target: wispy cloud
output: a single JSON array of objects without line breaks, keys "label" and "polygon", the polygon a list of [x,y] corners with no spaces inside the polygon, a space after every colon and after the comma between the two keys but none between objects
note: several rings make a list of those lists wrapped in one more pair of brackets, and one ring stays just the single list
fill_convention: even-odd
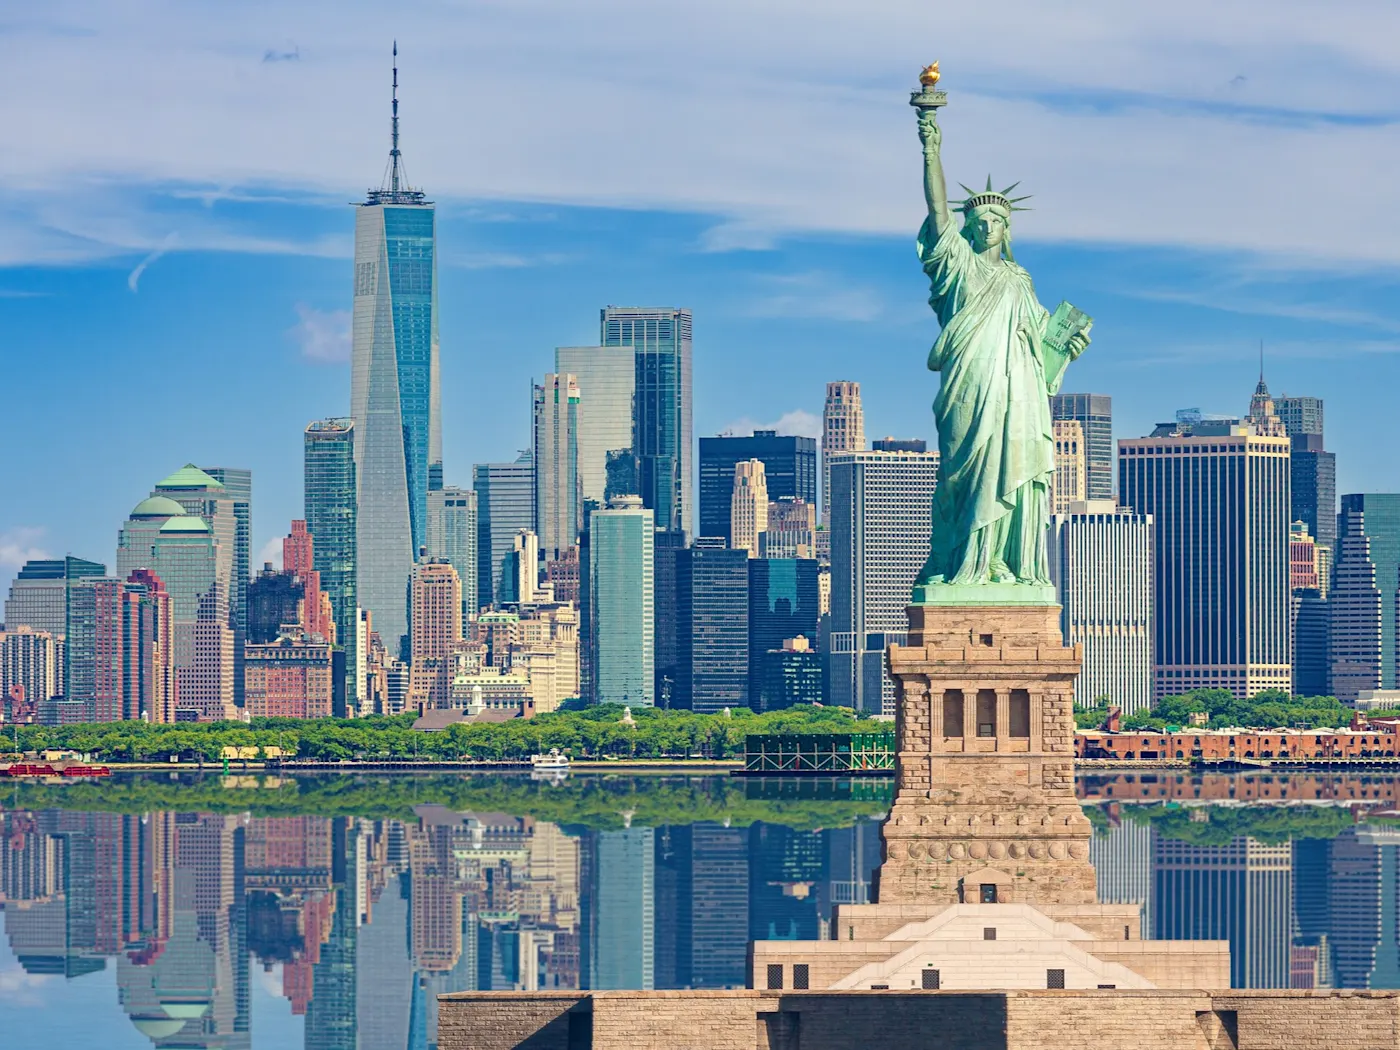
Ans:
[{"label": "wispy cloud", "polygon": [[18,570],[27,560],[47,558],[50,554],[39,544],[47,531],[42,527],[20,526],[0,531],[0,570]]},{"label": "wispy cloud", "polygon": [[852,284],[838,275],[821,272],[811,272],[802,274],[762,275],[754,280],[758,292],[743,308],[749,316],[771,318],[818,319],[834,321],[863,322],[875,320],[884,312],[884,299],[874,287]]},{"label": "wispy cloud", "polygon": [[258,553],[255,567],[259,569],[266,564],[271,564],[274,569],[281,570],[283,563],[282,540],[279,536],[265,542]]},{"label": "wispy cloud", "polygon": [[176,243],[178,238],[176,233],[170,232],[159,247],[147,255],[128,275],[127,282],[129,289],[133,294],[137,293],[140,279],[146,270],[170,250]]},{"label": "wispy cloud", "polygon": [[349,362],[351,355],[351,312],[347,310],[323,311],[304,304],[296,304],[298,322],[287,330],[299,347],[304,357],[315,362],[331,364],[341,364]]},{"label": "wispy cloud", "polygon": [[25,971],[17,962],[0,970],[0,1001],[14,1007],[32,1007],[46,1005],[43,997],[39,994],[39,990],[53,979],[53,975],[31,974]]},{"label": "wispy cloud", "polygon": [[747,417],[742,417],[727,424],[721,428],[720,434],[746,436],[757,430],[773,430],[782,435],[791,435],[817,438],[821,436],[822,424],[820,418],[812,413],[802,409],[793,409],[772,422],[759,422]]}]

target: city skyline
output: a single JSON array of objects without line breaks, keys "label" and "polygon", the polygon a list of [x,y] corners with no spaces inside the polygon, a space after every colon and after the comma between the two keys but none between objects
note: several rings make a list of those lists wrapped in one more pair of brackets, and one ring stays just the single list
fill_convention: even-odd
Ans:
[{"label": "city skyline", "polygon": [[[528,441],[528,408],[508,393],[549,371],[554,346],[591,344],[589,313],[604,302],[685,302],[698,316],[694,433],[702,435],[789,419],[817,434],[823,384],[833,375],[863,382],[870,431],[932,437],[925,410],[936,381],[913,394],[895,379],[932,341],[929,321],[897,306],[910,275],[909,235],[893,204],[918,197],[914,178],[894,160],[908,130],[881,119],[870,132],[876,163],[841,175],[864,186],[890,186],[890,205],[867,217],[825,207],[851,196],[818,179],[784,215],[760,162],[771,147],[741,136],[748,160],[706,192],[687,180],[661,191],[626,191],[636,174],[600,174],[583,161],[551,165],[578,178],[576,186],[508,179],[444,163],[461,116],[443,113],[447,72],[438,45],[421,37],[405,42],[405,117],[413,145],[415,183],[434,186],[441,215],[444,395],[449,405],[480,389],[479,412],[444,413],[446,482],[464,487],[471,463],[507,460]],[[0,290],[20,354],[16,380],[41,390],[58,367],[87,367],[97,384],[68,401],[59,416],[106,422],[111,441],[93,455],[95,517],[119,518],[136,483],[176,466],[111,414],[137,382],[179,423],[212,406],[234,418],[255,398],[259,423],[245,434],[202,432],[178,460],[244,463],[258,473],[260,509],[249,559],[256,565],[301,501],[288,444],[310,418],[346,412],[351,226],[344,204],[383,163],[388,37],[357,26],[353,41],[297,48],[254,46],[237,30],[258,93],[273,90],[292,108],[317,106],[314,127],[347,129],[336,149],[274,156],[259,179],[229,168],[222,142],[180,152],[178,135],[157,152],[172,154],[167,180],[155,183],[139,162],[102,153],[61,157],[39,140],[31,161],[63,186],[79,171],[116,170],[111,197],[92,196],[67,240],[35,225],[39,199],[25,196],[4,219],[25,236],[13,238]],[[1113,179],[1138,194],[1144,206],[1109,204],[1116,226],[1104,225],[1101,196],[1040,160],[1033,190],[1050,206],[1028,218],[1017,246],[1042,276],[1046,299],[1073,283],[1092,286],[1099,344],[1112,350],[1084,361],[1076,388],[1113,395],[1119,435],[1141,434],[1182,406],[1232,414],[1262,335],[1273,389],[1332,400],[1331,448],[1340,453],[1338,492],[1400,488],[1397,468],[1372,449],[1394,320],[1374,293],[1394,282],[1386,263],[1363,278],[1340,267],[1318,224],[1273,222],[1269,193],[1227,230],[1205,224],[1198,204],[1212,198],[1198,172],[1171,194],[1183,203],[1154,209],[1161,180]],[[1095,49],[1076,89],[1144,109],[1163,133],[1224,132],[1262,110],[1284,113],[1280,128],[1247,145],[1266,152],[1309,127],[1267,71],[1278,54],[1226,50],[1222,97],[1204,87],[1215,67],[1192,51],[1200,82],[1169,88],[1144,72],[1120,70]],[[8,456],[0,477],[0,588],[29,552],[92,554],[93,526],[44,516],[44,471]],[[959,59],[956,83],[970,105],[1043,108],[1095,142],[1120,128],[1119,110],[1086,118],[1021,78],[1001,97],[988,90],[1006,57]],[[1343,60],[1315,82],[1319,119],[1337,124],[1367,111],[1347,94],[1369,74]],[[787,99],[786,61],[764,56],[758,112],[741,126],[790,135],[790,122],[763,108]],[[850,63],[897,93],[906,55],[854,48]],[[43,101],[54,127],[70,124],[96,105],[83,84]],[[1316,180],[1342,178],[1346,150],[1379,148],[1359,121]],[[528,135],[493,152],[503,167],[530,164],[540,146]],[[181,17],[163,31],[198,54],[209,28]],[[53,42],[3,34],[20,69]],[[198,75],[184,104],[212,113],[243,104],[211,99]],[[819,48],[831,50],[841,15],[823,14],[808,29]],[[262,132],[231,112],[226,141],[245,150]],[[1193,389],[1180,364],[1209,358],[1219,376]],[[518,304],[535,300],[542,281],[562,291],[522,324]],[[710,76],[713,41],[694,39],[695,78]],[[79,461],[75,437],[54,433],[53,453],[66,464]],[[52,423],[21,403],[16,423],[50,434]],[[1292,292],[1303,252],[1312,252],[1305,303]],[[887,27],[919,33],[924,17],[893,12]],[[852,348],[874,340],[889,349],[850,367]],[[93,220],[116,208],[129,220],[120,235]],[[629,94],[596,109],[613,118],[641,102]],[[320,91],[353,70],[355,86],[332,99]],[[724,377],[742,365],[756,381],[737,391]],[[519,86],[497,62],[474,74]],[[101,58],[115,41],[100,23],[92,47]],[[1016,40],[1022,77],[1041,63]],[[316,13],[287,15],[316,39]],[[1146,30],[1128,18],[1116,30],[1130,43]],[[199,343],[170,334],[185,329],[197,309]],[[599,91],[601,71],[585,64],[580,82]],[[1233,274],[1229,299],[1212,291],[1225,268]],[[756,40],[772,29],[771,12],[758,8]],[[1209,17],[1196,28],[1210,38],[1230,35]],[[615,12],[603,9],[594,28],[614,25]],[[687,156],[696,172],[713,175],[705,159]],[[970,139],[956,166],[984,145]],[[1384,255],[1385,230],[1366,249]],[[883,87],[867,104],[884,106]]]}]

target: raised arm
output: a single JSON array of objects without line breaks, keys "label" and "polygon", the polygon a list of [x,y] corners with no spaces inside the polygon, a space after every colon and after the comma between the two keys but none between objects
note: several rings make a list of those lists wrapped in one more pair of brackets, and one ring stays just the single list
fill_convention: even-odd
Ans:
[{"label": "raised arm", "polygon": [[936,115],[932,110],[922,110],[918,118],[918,130],[923,149],[925,169],[924,174],[925,195],[931,222],[936,234],[941,237],[951,224],[952,220],[949,210],[946,183],[940,157],[941,139],[941,130],[937,124]]}]

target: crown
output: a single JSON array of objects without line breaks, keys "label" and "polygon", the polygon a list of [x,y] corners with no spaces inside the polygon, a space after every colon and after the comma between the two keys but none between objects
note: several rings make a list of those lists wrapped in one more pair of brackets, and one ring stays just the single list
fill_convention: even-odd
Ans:
[{"label": "crown", "polygon": [[1014,206],[1019,202],[1028,199],[1029,195],[1012,198],[1007,196],[1019,185],[1019,181],[1000,191],[993,190],[991,178],[989,174],[984,191],[976,191],[964,184],[958,184],[970,195],[962,201],[952,203],[968,214],[979,206],[993,205],[1003,208],[1010,212],[1031,210]]}]

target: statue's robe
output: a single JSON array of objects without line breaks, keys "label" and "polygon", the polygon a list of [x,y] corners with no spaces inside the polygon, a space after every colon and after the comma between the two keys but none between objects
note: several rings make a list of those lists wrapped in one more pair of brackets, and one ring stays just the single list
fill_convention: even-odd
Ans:
[{"label": "statue's robe", "polygon": [[934,498],[931,554],[918,583],[978,584],[992,582],[1049,583],[1046,549],[1050,486],[1054,470],[1053,434],[1048,397],[1057,389],[1062,369],[1054,368],[1048,382],[1043,338],[1049,315],[1037,300],[1030,276],[1021,266],[992,254],[978,256],[953,224],[937,239],[930,221],[924,222],[917,248],[931,283],[930,303],[943,329],[928,358],[928,369],[941,372],[941,385],[933,406],[940,452],[939,480]]}]

